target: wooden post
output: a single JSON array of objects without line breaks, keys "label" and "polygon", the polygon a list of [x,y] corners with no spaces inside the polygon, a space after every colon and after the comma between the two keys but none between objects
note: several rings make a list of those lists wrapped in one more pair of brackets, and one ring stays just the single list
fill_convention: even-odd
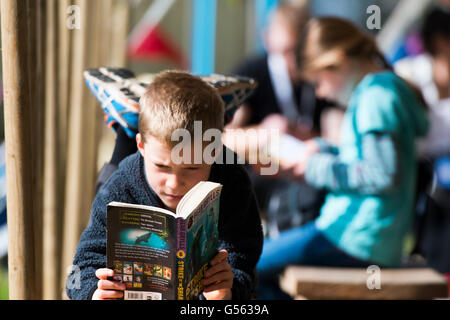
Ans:
[{"label": "wooden post", "polygon": [[[67,142],[65,197],[63,237],[62,268],[62,283],[64,284],[68,269],[72,263],[76,247],[82,231],[87,225],[90,215],[91,207],[94,196],[94,188],[98,173],[97,158],[101,133],[103,125],[101,108],[85,84],[82,72],[88,68],[97,68],[101,66],[108,66],[112,61],[112,51],[117,49],[111,46],[112,37],[117,37],[112,30],[114,23],[111,19],[104,19],[103,16],[112,17],[113,3],[109,0],[100,0],[94,1],[76,0],[70,3],[80,8],[81,25],[79,30],[70,30],[71,44],[71,49],[68,53],[60,51],[60,60],[62,64],[70,53],[70,85],[68,93],[70,95]],[[117,48],[124,53],[125,49]],[[122,5],[127,4],[122,1]]]},{"label": "wooden post", "polygon": [[[58,140],[59,160],[60,164],[59,171],[60,183],[59,198],[63,204],[64,200],[65,190],[64,184],[66,171],[66,160],[67,144],[69,103],[71,94],[69,89],[70,85],[70,74],[72,39],[72,35],[76,32],[67,28],[67,21],[68,17],[67,10],[71,4],[71,0],[58,0],[58,19],[57,23],[58,33],[58,80],[58,115],[59,129]],[[62,223],[60,227],[62,230]]]},{"label": "wooden post", "polygon": [[[1,10],[4,88],[5,92],[5,124],[8,225],[9,233],[9,270],[11,299],[59,299],[68,266],[72,264],[73,255],[81,233],[88,221],[97,172],[97,156],[101,118],[101,110],[85,85],[82,74],[87,67],[97,67],[115,60],[107,48],[111,49],[111,21],[102,19],[103,13],[112,11],[112,4],[106,0],[91,1],[83,0],[1,0]],[[70,4],[80,9],[81,29],[70,30],[67,25]],[[63,222],[61,211],[64,211],[64,240],[61,233]]]},{"label": "wooden post", "polygon": [[[91,29],[98,30],[96,33],[90,33],[88,41],[89,45],[88,50],[90,53],[86,64],[86,68],[97,68],[101,66],[111,66],[111,45],[112,33],[111,20],[100,18],[104,16],[112,17],[112,1],[108,0],[99,0],[93,4],[89,23]],[[94,199],[94,189],[99,170],[98,159],[98,151],[100,142],[101,132],[104,127],[103,122],[103,113],[99,103],[94,97],[86,86],[84,86],[86,103],[89,107],[89,120],[87,124],[91,134],[91,144],[89,144],[89,154],[86,158],[91,159],[88,164],[89,168],[86,172],[86,177],[87,189]],[[87,224],[90,216],[90,209],[86,211],[84,217],[85,224]],[[92,202],[88,202],[89,209]]]},{"label": "wooden post", "polygon": [[39,289],[37,299],[42,299],[43,289],[43,208],[43,181],[44,159],[44,126],[45,104],[45,93],[46,83],[45,79],[46,51],[45,41],[46,43],[46,11],[45,0],[27,0],[33,3],[36,17],[35,24],[30,26],[29,33],[36,32],[36,51],[35,64],[29,66],[30,79],[34,81],[30,87],[31,91],[35,91],[36,100],[35,101],[35,108],[33,124],[34,124],[33,133],[35,136],[35,141],[34,146],[36,155],[34,159],[35,162],[34,173],[36,181],[34,195],[36,199],[35,204],[35,241],[36,271],[37,275],[36,280]]},{"label": "wooden post", "polygon": [[67,157],[69,107],[72,95],[71,90],[71,65],[72,49],[74,34],[79,30],[72,30],[67,27],[68,15],[67,10],[72,4],[72,0],[57,0],[58,4],[58,43],[58,78],[57,80],[59,85],[58,102],[57,106],[58,110],[58,121],[59,125],[58,144],[58,149],[59,153],[58,157],[59,167],[58,177],[59,182],[58,199],[60,200],[59,207],[59,218],[58,222],[60,254],[59,269],[59,277],[58,281],[60,294],[64,296],[65,290],[65,283],[66,273],[64,261],[65,257],[63,253],[64,239],[62,231],[64,227],[65,205],[65,201]]},{"label": "wooden post", "polygon": [[81,28],[71,30],[73,39],[70,75],[71,79],[69,110],[69,117],[67,143],[66,179],[63,238],[62,266],[63,270],[63,278],[65,281],[67,270],[72,264],[73,258],[78,240],[81,226],[80,213],[84,208],[82,204],[85,194],[83,189],[81,180],[83,168],[82,162],[84,154],[84,145],[83,120],[85,108],[83,104],[83,87],[84,83],[82,74],[86,59],[86,46],[87,28],[86,23],[88,11],[87,5],[83,0],[79,0],[74,3],[80,8]]},{"label": "wooden post", "polygon": [[111,65],[117,67],[126,67],[126,56],[127,40],[129,21],[129,14],[130,14],[128,1],[124,0],[113,0],[112,17],[112,22],[109,27],[111,38],[110,36],[111,41],[109,49],[111,58]]},{"label": "wooden post", "polygon": [[43,215],[43,299],[58,299],[60,296],[60,263],[61,235],[60,228],[62,201],[59,197],[60,181],[58,177],[60,164],[59,158],[58,147],[59,123],[57,106],[59,87],[57,79],[58,73],[58,47],[57,0],[46,0],[47,19],[46,64],[45,77],[46,81],[45,100],[45,131],[44,176]]},{"label": "wooden post", "polygon": [[39,237],[39,213],[40,181],[37,163],[40,156],[38,136],[32,131],[40,125],[35,123],[36,117],[38,104],[32,103],[31,86],[30,77],[34,79],[35,69],[30,64],[35,58],[36,48],[29,45],[30,33],[27,16],[30,2],[21,0],[2,0],[1,5],[2,59],[3,65],[5,129],[6,156],[7,198],[7,208],[9,252],[8,262],[9,266],[9,289],[10,299],[39,299],[41,290],[40,285],[40,274],[36,268],[40,263],[39,253],[35,250],[40,246],[35,242]]},{"label": "wooden post", "polygon": [[[118,22],[117,8],[118,0],[100,0],[101,4],[100,12],[104,15],[112,17],[108,20],[100,20],[97,26],[99,31],[97,41],[98,45],[96,57],[97,62],[90,60],[90,65],[95,68],[102,66],[107,67],[119,67],[122,60],[118,62],[114,60],[120,59],[124,55],[126,47],[126,43],[120,43],[124,30],[119,29],[123,26],[123,22]],[[95,150],[96,157],[95,161],[94,174],[95,178],[105,162],[109,161],[111,154],[110,141],[114,144],[115,135],[110,128],[102,124],[101,120],[95,124],[96,128],[96,137],[98,137],[98,143]],[[97,112],[96,119],[101,119],[103,113],[99,102],[94,99],[94,101],[90,100],[95,111]],[[95,42],[95,39],[90,40]]]},{"label": "wooden post", "polygon": [[[105,29],[103,39],[107,41],[101,45],[102,52],[99,66],[126,67],[127,61],[126,51],[127,47],[127,37],[129,30],[129,24],[130,6],[128,0],[115,0],[111,1],[108,1],[112,7],[111,19],[105,23],[103,23]],[[104,125],[99,125],[101,131],[97,161],[98,170],[106,162],[110,160],[112,147],[115,142],[116,135],[111,129]],[[98,102],[96,102],[98,111],[101,111]]]},{"label": "wooden post", "polygon": [[81,28],[73,31],[72,59],[71,72],[70,106],[66,176],[64,224],[63,259],[62,267],[65,272],[71,266],[78,241],[82,231],[87,226],[92,202],[95,182],[97,175],[96,162],[98,142],[98,135],[96,127],[102,122],[99,107],[93,103],[96,101],[85,84],[83,77],[83,71],[87,68],[98,67],[99,61],[98,57],[99,35],[90,30],[96,30],[97,24],[102,21],[100,8],[101,2],[78,0],[73,3],[80,8],[80,15],[82,19]]}]

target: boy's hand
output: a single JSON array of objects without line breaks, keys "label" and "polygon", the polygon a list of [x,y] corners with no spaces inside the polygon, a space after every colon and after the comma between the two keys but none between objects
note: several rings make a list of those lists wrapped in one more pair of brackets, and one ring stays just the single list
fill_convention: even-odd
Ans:
[{"label": "boy's hand", "polygon": [[99,280],[97,289],[92,296],[92,300],[102,300],[119,299],[123,297],[123,292],[125,289],[125,284],[118,281],[107,280],[107,277],[111,277],[114,275],[114,271],[106,268],[96,269],[96,276]]},{"label": "boy's hand", "polygon": [[220,250],[218,254],[210,261],[210,266],[205,273],[204,278],[202,281],[205,287],[203,293],[206,299],[211,300],[231,300],[232,296],[231,290],[233,283],[234,276],[232,272],[231,267],[227,261],[228,256],[228,252],[225,250]]}]

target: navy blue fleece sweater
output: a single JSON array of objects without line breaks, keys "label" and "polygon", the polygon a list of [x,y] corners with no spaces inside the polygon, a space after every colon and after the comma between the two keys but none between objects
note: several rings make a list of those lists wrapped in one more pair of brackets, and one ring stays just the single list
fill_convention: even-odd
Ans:
[{"label": "navy blue fleece sweater", "polygon": [[[255,283],[255,268],[262,250],[263,237],[259,213],[256,201],[249,178],[241,165],[235,164],[213,164],[209,180],[223,184],[220,202],[219,225],[219,249],[226,249],[229,254],[228,262],[231,266],[234,277],[232,292],[233,299],[250,299]],[[106,267],[106,208],[108,203],[113,201],[156,206],[162,206],[161,200],[151,188],[146,180],[144,166],[144,158],[137,152],[123,160],[117,169],[100,189],[93,202],[89,224],[83,232],[77,247],[73,264],[80,273],[80,286],[74,286],[72,280],[79,277],[70,273],[66,285],[66,291],[70,299],[91,299],[94,292],[97,288],[98,280],[95,275],[95,270]]]}]

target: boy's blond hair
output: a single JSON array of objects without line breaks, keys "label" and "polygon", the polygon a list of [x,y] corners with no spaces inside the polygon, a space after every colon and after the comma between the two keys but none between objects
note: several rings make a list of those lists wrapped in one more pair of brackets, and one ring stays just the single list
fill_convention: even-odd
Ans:
[{"label": "boy's blond hair", "polygon": [[182,71],[165,71],[158,74],[153,80],[140,100],[141,111],[140,109],[138,128],[144,143],[146,135],[150,135],[172,147],[178,143],[178,141],[172,141],[171,137],[173,132],[177,129],[187,129],[193,137],[194,131],[194,121],[201,121],[203,132],[208,129],[216,129],[223,130],[224,122],[224,103],[214,87],[202,80],[201,78]]}]

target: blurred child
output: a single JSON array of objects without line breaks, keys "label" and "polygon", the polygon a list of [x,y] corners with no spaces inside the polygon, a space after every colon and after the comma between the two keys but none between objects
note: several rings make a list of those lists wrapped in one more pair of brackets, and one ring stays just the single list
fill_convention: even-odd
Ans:
[{"label": "blurred child", "polygon": [[427,206],[427,212],[420,224],[420,236],[416,242],[416,249],[426,260],[428,265],[443,273],[450,273],[450,257],[448,253],[450,249],[450,215],[445,213],[450,212],[450,178],[448,174],[450,167],[450,6],[438,5],[434,4],[425,15],[421,30],[422,38],[426,52],[419,55],[402,59],[394,65],[396,72],[417,85],[421,90],[430,109],[430,129],[426,137],[418,141],[418,154],[420,158],[424,158],[426,163],[432,163],[437,178],[430,195],[433,205]]},{"label": "blurred child", "polygon": [[401,76],[416,84],[421,90],[424,97],[430,109],[430,129],[426,138],[419,140],[418,147],[419,156],[434,159],[444,155],[450,155],[450,41],[450,8],[446,8],[433,7],[425,16],[421,30],[422,38],[426,52],[416,56],[406,58],[399,61],[394,65],[395,71]]},{"label": "blurred child", "polygon": [[350,267],[365,267],[374,264],[384,267],[395,267],[400,264],[405,236],[411,227],[416,183],[416,164],[415,139],[427,132],[428,126],[426,109],[419,96],[411,86],[393,73],[372,38],[344,19],[324,17],[310,20],[301,41],[300,66],[302,74],[316,86],[316,94],[320,97],[329,99],[347,107],[341,129],[340,146],[330,146],[321,139],[306,140],[306,150],[302,161],[283,168],[283,172],[319,188],[326,188],[329,192],[316,220],[304,226],[281,233],[279,237],[265,242],[262,255],[257,267],[260,278],[259,294],[261,298],[287,298],[278,287],[277,275],[289,264]]},{"label": "blurred child", "polygon": [[72,299],[119,299],[123,297],[124,283],[107,279],[114,276],[114,271],[105,268],[106,260],[106,212],[107,204],[112,201],[157,206],[174,211],[183,196],[200,181],[209,180],[223,184],[220,202],[219,225],[219,252],[212,260],[203,280],[205,287],[201,298],[212,299],[250,299],[254,286],[255,276],[254,271],[262,248],[262,232],[258,209],[249,179],[242,167],[236,164],[209,164],[204,161],[178,164],[171,157],[171,150],[178,142],[171,139],[173,131],[179,128],[185,128],[194,137],[194,121],[201,121],[203,130],[214,129],[223,130],[224,108],[223,102],[215,89],[199,78],[183,72],[169,71],[157,75],[140,101],[139,132],[136,136],[137,152],[123,159],[118,167],[100,188],[94,200],[89,224],[81,236],[73,262],[81,271],[81,288],[72,288],[67,285],[67,294]]}]

